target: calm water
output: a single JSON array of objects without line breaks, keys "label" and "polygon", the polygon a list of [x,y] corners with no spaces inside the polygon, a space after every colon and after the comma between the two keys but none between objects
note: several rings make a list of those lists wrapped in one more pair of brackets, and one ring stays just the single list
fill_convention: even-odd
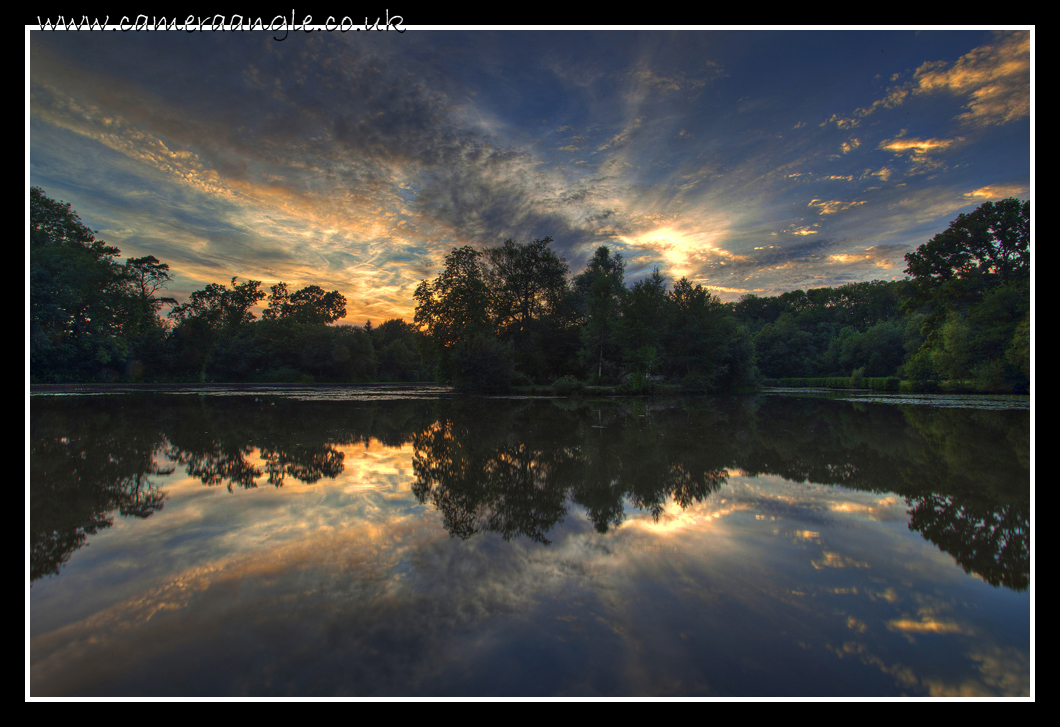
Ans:
[{"label": "calm water", "polygon": [[1030,411],[767,395],[736,399],[579,401],[445,398],[436,391],[205,391],[31,398],[30,695],[93,695],[814,696],[1026,695],[1030,694]]}]

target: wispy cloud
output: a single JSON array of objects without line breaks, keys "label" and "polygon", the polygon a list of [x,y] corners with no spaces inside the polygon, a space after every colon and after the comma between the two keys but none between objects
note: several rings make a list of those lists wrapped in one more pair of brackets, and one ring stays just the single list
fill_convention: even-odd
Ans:
[{"label": "wispy cloud", "polygon": [[847,202],[840,200],[826,200],[814,199],[809,202],[808,206],[817,210],[819,214],[824,215],[834,214],[857,206],[865,204],[865,200],[858,200]]},{"label": "wispy cloud", "polygon": [[[880,69],[880,54],[849,55],[851,68],[891,81],[877,101],[851,100],[849,77],[817,76],[813,94],[791,83],[822,50],[819,34],[772,35],[709,33],[416,33],[372,41],[323,33],[274,42],[269,35],[36,33],[30,43],[31,180],[61,194],[126,254],[152,254],[171,263],[178,277],[176,296],[232,276],[338,288],[349,298],[349,320],[412,315],[412,292],[420,279],[436,275],[446,252],[454,245],[487,246],[551,235],[575,273],[600,243],[623,250],[635,275],[656,266],[732,293],[870,276],[900,276],[859,252],[889,244],[913,244],[927,225],[946,226],[946,217],[976,202],[1030,186],[1026,144],[991,130],[1027,120],[1020,103],[1027,34],[1007,33],[984,45],[982,33],[946,34],[948,64],[921,54],[901,67]],[[819,126],[811,124],[823,97],[846,109]],[[758,252],[780,241],[783,254]],[[932,116],[913,101],[931,100]],[[774,56],[776,40],[790,50]]]}]

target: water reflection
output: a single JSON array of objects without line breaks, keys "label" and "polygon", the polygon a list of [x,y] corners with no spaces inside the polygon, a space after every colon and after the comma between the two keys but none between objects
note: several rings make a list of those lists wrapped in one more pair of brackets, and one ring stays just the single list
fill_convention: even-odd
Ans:
[{"label": "water reflection", "polygon": [[[288,477],[305,484],[339,476],[345,467],[342,447],[377,440],[388,446],[414,445],[412,493],[441,512],[447,531],[464,539],[484,530],[548,544],[548,534],[574,504],[582,506],[598,533],[623,523],[627,503],[658,518],[669,501],[686,508],[718,490],[732,471],[902,495],[909,506],[911,527],[987,582],[1022,591],[1029,580],[1029,419],[1022,413],[862,405],[805,398],[698,400],[665,404],[557,402],[466,400],[379,403],[364,405],[214,397],[177,399],[96,397],[73,404],[70,400],[35,400],[31,432],[32,579],[53,573],[92,534],[112,523],[112,511],[144,518],[163,507],[165,494],[150,477],[180,468],[204,484],[243,488],[282,486]],[[162,454],[174,464],[160,467],[155,456]]]},{"label": "water reflection", "polygon": [[34,410],[31,431],[30,560],[31,579],[57,574],[72,552],[82,547],[89,536],[112,525],[115,509],[121,516],[145,518],[164,507],[165,493],[151,477],[173,473],[173,467],[159,466],[154,457],[165,440],[161,429],[151,426],[129,427],[129,420],[119,415],[116,421],[105,413],[82,418],[76,410],[46,406]]},{"label": "water reflection", "polygon": [[[35,694],[890,694],[1025,693],[1027,684],[1025,619],[997,609],[1026,609],[1029,580],[1029,419],[1025,412],[969,411],[782,398],[602,403],[523,400],[294,401],[281,397],[125,396],[33,400],[31,415],[31,579],[34,583],[32,680]],[[143,681],[156,665],[182,677],[147,689]],[[988,604],[967,590],[982,580],[998,589]],[[195,659],[231,667],[222,678]],[[978,579],[957,580],[953,560]],[[71,556],[91,540],[95,554]]]}]

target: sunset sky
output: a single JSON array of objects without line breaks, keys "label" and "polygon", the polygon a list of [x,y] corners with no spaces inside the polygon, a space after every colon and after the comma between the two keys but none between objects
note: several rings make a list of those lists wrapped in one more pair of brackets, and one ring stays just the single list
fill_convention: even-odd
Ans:
[{"label": "sunset sky", "polygon": [[207,284],[249,279],[336,289],[347,297],[347,323],[413,317],[415,285],[440,273],[443,256],[454,246],[486,247],[548,236],[576,274],[600,244],[623,253],[629,284],[659,266],[671,283],[683,276],[713,289],[722,299],[904,276],[904,255],[985,201],[1012,196],[1030,200],[1032,179],[1031,32],[1024,30],[779,30],[775,31],[415,30],[404,32],[293,32],[279,42],[271,32],[28,32],[28,182],[71,204],[97,235],[129,257],[153,255],[173,268],[169,294],[181,300]]}]

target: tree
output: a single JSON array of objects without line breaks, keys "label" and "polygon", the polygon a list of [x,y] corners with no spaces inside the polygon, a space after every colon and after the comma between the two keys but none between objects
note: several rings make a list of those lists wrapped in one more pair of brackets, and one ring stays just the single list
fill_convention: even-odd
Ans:
[{"label": "tree", "polygon": [[572,358],[576,364],[577,351],[580,345],[571,315],[567,261],[547,247],[553,242],[550,236],[521,245],[509,239],[501,246],[487,249],[484,254],[486,279],[491,295],[490,313],[500,338],[511,343],[519,370],[533,380],[550,381],[569,370]]},{"label": "tree", "polygon": [[171,278],[169,273],[170,265],[161,262],[153,256],[127,259],[125,263],[125,274],[135,295],[147,306],[157,312],[163,304],[171,302],[176,305],[175,299],[171,298],[153,299],[153,295],[159,290],[165,288]]},{"label": "tree", "polygon": [[622,299],[621,313],[616,332],[624,353],[625,360],[635,365],[640,373],[650,376],[653,370],[658,368],[669,331],[670,303],[665,280],[657,266],[651,276],[634,284],[625,294]]},{"label": "tree", "polygon": [[754,348],[748,329],[739,322],[732,307],[723,304],[719,298],[701,285],[693,286],[687,278],[682,278],[674,287],[669,297],[670,308],[667,353],[671,374],[680,375],[688,388],[707,391],[729,390],[754,383],[758,375],[754,362]]},{"label": "tree", "polygon": [[176,306],[169,315],[181,324],[193,318],[212,329],[220,329],[244,325],[256,319],[250,309],[267,295],[260,290],[261,281],[248,281],[242,284],[236,284],[237,276],[231,279],[232,290],[227,289],[224,285],[210,283],[203,289],[192,293],[190,301]]},{"label": "tree", "polygon": [[910,304],[915,307],[928,302],[941,303],[943,307],[959,302],[966,304],[973,302],[988,289],[1001,285],[1029,283],[1030,265],[1029,202],[1011,198],[996,203],[986,202],[970,214],[960,214],[945,231],[934,236],[931,240],[905,256],[907,264],[906,274],[913,278],[914,284],[910,292]]},{"label": "tree", "polygon": [[262,315],[263,320],[287,319],[306,324],[327,324],[343,318],[346,312],[346,298],[337,291],[326,292],[316,284],[308,286],[292,293],[288,292],[286,283],[281,282],[271,287],[271,293],[268,297],[269,305]]},{"label": "tree", "polygon": [[177,351],[176,367],[181,370],[198,371],[199,381],[205,381],[207,365],[223,330],[231,337],[240,328],[256,319],[250,308],[267,296],[260,289],[261,281],[248,281],[242,284],[236,284],[237,277],[233,277],[231,291],[223,285],[210,283],[204,289],[193,292],[189,301],[174,307],[169,315],[177,323],[173,335]]},{"label": "tree", "polygon": [[114,258],[120,254],[120,250],[95,239],[94,233],[84,225],[68,203],[57,202],[47,197],[39,187],[32,187],[30,193],[31,215],[30,219],[31,257],[30,300],[31,324],[36,333],[48,337],[55,345],[61,345],[68,340],[75,345],[92,346],[117,331],[118,323],[113,311],[113,300],[123,292],[124,276]]},{"label": "tree", "polygon": [[764,326],[753,340],[758,366],[764,375],[771,378],[802,377],[810,376],[815,372],[814,363],[818,355],[812,334],[797,327],[794,314],[785,312],[773,323]]},{"label": "tree", "polygon": [[413,325],[399,319],[390,319],[377,326],[370,329],[370,334],[373,340],[378,359],[378,376],[381,381],[415,381],[420,380],[426,369],[420,354],[423,344],[424,334]]},{"label": "tree", "polygon": [[417,303],[414,322],[425,329],[439,358],[440,374],[446,378],[450,375],[450,353],[455,345],[480,333],[494,333],[489,313],[490,295],[480,263],[481,253],[470,246],[454,248],[445,258],[445,270],[432,282],[422,281],[414,293]]},{"label": "tree", "polygon": [[484,255],[488,266],[486,274],[491,293],[491,308],[494,321],[501,330],[511,327],[523,329],[533,320],[555,313],[566,290],[568,267],[565,260],[546,247],[553,242],[551,236],[522,245],[508,239],[501,246],[487,250]]},{"label": "tree", "polygon": [[128,354],[130,333],[150,311],[139,314],[139,300],[131,294],[126,269],[115,260],[121,250],[98,239],[72,210],[69,203],[58,202],[47,197],[41,188],[30,189],[30,285],[31,375],[36,378],[74,380],[110,379],[120,374]]},{"label": "tree", "polygon": [[463,339],[455,344],[450,354],[452,382],[454,387],[459,391],[469,393],[505,393],[512,385],[515,373],[515,363],[511,344],[500,340],[484,332],[480,332],[469,338]]},{"label": "tree", "polygon": [[620,252],[612,256],[608,247],[602,245],[597,250],[586,269],[573,280],[573,293],[577,307],[584,321],[582,329],[582,357],[588,363],[596,363],[596,377],[598,381],[602,378],[605,355],[609,348],[613,349],[624,286],[625,263]]},{"label": "tree", "polygon": [[1014,335],[1030,310],[1030,264],[1029,203],[1010,198],[997,203],[987,202],[971,213],[959,215],[948,228],[907,256],[907,274],[911,276],[903,306],[907,312],[920,311],[924,316],[922,346],[906,366],[906,373],[918,372],[922,378],[938,375],[960,380],[974,379],[974,386],[985,391],[1025,390],[1029,381],[1018,357],[1008,357]]}]

